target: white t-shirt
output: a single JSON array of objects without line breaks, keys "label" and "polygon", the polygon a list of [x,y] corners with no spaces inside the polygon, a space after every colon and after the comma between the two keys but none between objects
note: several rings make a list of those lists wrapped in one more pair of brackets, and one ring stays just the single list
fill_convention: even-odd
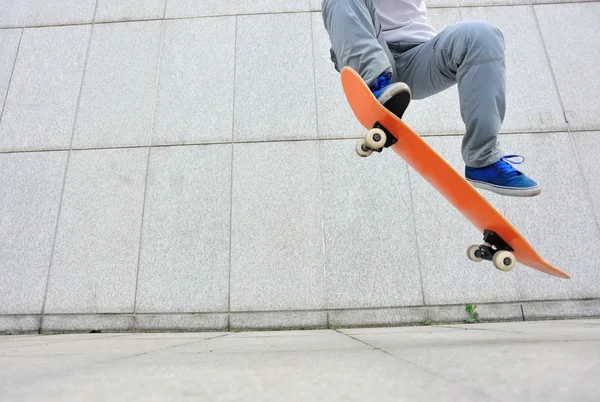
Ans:
[{"label": "white t-shirt", "polygon": [[427,13],[425,4],[423,0],[373,0],[378,15],[382,25],[383,36],[387,43],[397,42],[418,43],[426,42],[438,34],[428,23]]}]

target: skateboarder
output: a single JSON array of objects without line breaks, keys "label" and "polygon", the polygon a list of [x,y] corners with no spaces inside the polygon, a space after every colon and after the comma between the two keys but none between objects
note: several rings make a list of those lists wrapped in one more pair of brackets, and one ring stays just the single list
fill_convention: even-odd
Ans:
[{"label": "skateboarder", "polygon": [[[504,39],[500,30],[486,22],[474,21],[457,23],[438,34],[428,23],[426,7],[423,0],[323,0],[322,17],[332,45],[331,58],[338,72],[346,65],[356,70],[370,87],[375,97],[387,108],[401,118],[411,98],[423,99],[457,84],[462,118],[467,128],[462,145],[462,156],[466,165],[465,177],[473,186],[509,196],[535,196],[541,192],[540,185],[512,166],[522,162],[524,158],[514,155],[505,155],[498,147],[498,136],[505,112],[505,80]],[[515,162],[515,156],[522,159]]]}]

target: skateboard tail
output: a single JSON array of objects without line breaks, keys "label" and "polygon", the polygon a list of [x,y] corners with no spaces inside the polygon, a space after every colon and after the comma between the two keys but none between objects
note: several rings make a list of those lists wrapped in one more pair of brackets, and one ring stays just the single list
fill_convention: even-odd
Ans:
[{"label": "skateboard tail", "polygon": [[397,141],[391,148],[440,193],[482,233],[486,230],[494,231],[505,241],[510,245],[518,262],[545,273],[562,278],[569,278],[568,274],[552,265],[543,259],[513,226],[476,190],[467,181],[415,132],[397,117],[385,109],[375,98],[357,72],[345,66],[341,73],[344,90],[355,115],[362,125],[367,129],[371,129],[378,122],[391,133],[399,133],[403,135],[394,135]]}]

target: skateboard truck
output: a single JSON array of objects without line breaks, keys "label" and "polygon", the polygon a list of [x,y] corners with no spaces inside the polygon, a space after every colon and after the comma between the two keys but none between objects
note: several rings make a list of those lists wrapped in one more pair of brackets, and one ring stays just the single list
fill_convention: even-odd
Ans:
[{"label": "skateboard truck", "polygon": [[356,151],[359,156],[364,157],[370,156],[374,152],[382,152],[383,148],[387,148],[395,144],[398,140],[378,122],[376,122],[373,128],[367,132],[365,138],[359,141],[356,146]]},{"label": "skateboard truck", "polygon": [[516,266],[516,260],[513,253],[514,250],[495,232],[490,230],[484,230],[484,243],[480,245],[473,245],[468,248],[467,253],[468,258],[472,261],[479,262],[486,260],[493,262],[494,266],[501,271],[510,271]]}]

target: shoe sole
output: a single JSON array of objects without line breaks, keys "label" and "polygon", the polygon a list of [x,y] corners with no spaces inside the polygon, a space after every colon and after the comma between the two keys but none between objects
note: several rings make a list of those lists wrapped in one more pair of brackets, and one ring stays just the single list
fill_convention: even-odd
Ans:
[{"label": "shoe sole", "polygon": [[384,107],[401,119],[411,100],[412,95],[409,87],[405,83],[399,82],[393,84],[379,96],[378,100]]},{"label": "shoe sole", "polygon": [[541,192],[541,188],[538,184],[538,186],[520,189],[509,187],[499,186],[484,182],[476,181],[469,178],[465,179],[475,187],[481,189],[493,192],[502,195],[516,197],[531,197],[539,195]]}]

